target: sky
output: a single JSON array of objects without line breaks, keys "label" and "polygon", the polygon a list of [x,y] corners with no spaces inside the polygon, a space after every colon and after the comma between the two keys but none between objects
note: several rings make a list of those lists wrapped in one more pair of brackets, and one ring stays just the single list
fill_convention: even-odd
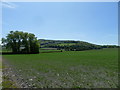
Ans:
[{"label": "sky", "polygon": [[84,41],[96,44],[103,45],[110,45],[112,44],[117,45],[118,43],[118,3],[116,2],[16,2],[6,3],[4,2],[2,6],[2,37],[5,37],[11,30],[14,31],[19,30],[17,31],[22,31],[32,33],[34,33],[38,39],[43,39],[62,40],[75,40]]}]

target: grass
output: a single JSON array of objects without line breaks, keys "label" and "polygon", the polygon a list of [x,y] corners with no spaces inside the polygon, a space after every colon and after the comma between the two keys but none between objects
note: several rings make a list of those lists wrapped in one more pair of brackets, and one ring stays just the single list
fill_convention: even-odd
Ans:
[{"label": "grass", "polygon": [[5,76],[4,76],[3,79],[4,79],[2,83],[2,87],[5,88],[18,88],[14,85],[15,83],[9,80],[9,77]]},{"label": "grass", "polygon": [[[57,50],[56,48],[40,48],[40,53],[43,52],[55,52],[59,51],[58,52],[62,50]],[[0,53],[3,52],[12,52],[12,50],[2,49],[1,51],[0,49]]]},{"label": "grass", "polygon": [[3,58],[10,63],[11,66],[19,79],[18,81],[24,83],[24,86],[29,87],[33,87],[44,88],[42,87],[51,88],[65,88],[69,87],[74,88],[117,88],[118,86],[118,50],[116,49],[105,49],[101,50],[97,50],[79,51],[67,51],[59,53],[48,53],[32,54],[26,55],[28,54],[22,55],[3,55]]},{"label": "grass", "polygon": [[76,45],[75,43],[62,43],[57,45],[63,46],[67,46]]},{"label": "grass", "polygon": [[60,52],[62,50],[52,49],[51,48],[49,49],[45,48],[47,49],[40,49],[40,53],[43,52]]},{"label": "grass", "polygon": [[0,50],[0,54],[2,52],[11,52],[13,51],[8,49],[2,48],[4,49]]},{"label": "grass", "polygon": [[[14,85],[15,83],[9,79],[12,77],[8,77],[5,73],[3,76],[2,68],[4,70],[6,67],[2,65],[2,61],[0,61],[0,71],[1,69],[0,74],[1,74],[0,77],[1,75],[0,80],[3,82],[0,82],[0,86],[1,90],[3,88],[18,88]],[[2,75],[1,73],[2,71]],[[8,69],[8,68],[7,67],[7,69]]]}]

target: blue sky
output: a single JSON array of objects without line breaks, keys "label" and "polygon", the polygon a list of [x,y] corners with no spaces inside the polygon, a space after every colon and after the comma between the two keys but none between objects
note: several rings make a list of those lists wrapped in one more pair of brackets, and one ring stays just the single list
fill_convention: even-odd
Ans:
[{"label": "blue sky", "polygon": [[2,16],[2,34],[4,38],[11,30],[16,31],[14,30],[24,31],[28,32],[33,33],[40,39],[44,39],[63,40],[77,40],[90,42],[96,44],[118,44],[118,9],[117,2],[22,2],[16,2],[12,3],[3,3]]}]

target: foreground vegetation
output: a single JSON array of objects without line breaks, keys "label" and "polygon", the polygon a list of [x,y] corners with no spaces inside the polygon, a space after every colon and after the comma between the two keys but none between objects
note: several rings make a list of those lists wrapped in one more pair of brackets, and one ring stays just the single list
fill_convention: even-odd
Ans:
[{"label": "foreground vegetation", "polygon": [[118,86],[118,51],[116,48],[112,49],[113,48],[109,49],[92,50],[86,51],[67,51],[55,53],[46,53],[26,55],[3,55],[4,60],[2,61],[6,63],[7,63],[8,67],[11,67],[7,69],[13,73],[9,72],[8,77],[10,77],[10,75],[14,75],[12,76],[11,76],[15,81],[18,84],[22,87],[26,87],[35,88],[33,87],[42,88],[88,88],[117,88]]}]

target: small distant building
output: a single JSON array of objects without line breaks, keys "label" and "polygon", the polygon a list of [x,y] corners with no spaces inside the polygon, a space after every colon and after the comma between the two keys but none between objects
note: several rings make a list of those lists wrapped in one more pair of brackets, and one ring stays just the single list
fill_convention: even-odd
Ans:
[{"label": "small distant building", "polygon": [[23,51],[25,48],[25,46],[23,45],[20,46],[20,51]]}]

